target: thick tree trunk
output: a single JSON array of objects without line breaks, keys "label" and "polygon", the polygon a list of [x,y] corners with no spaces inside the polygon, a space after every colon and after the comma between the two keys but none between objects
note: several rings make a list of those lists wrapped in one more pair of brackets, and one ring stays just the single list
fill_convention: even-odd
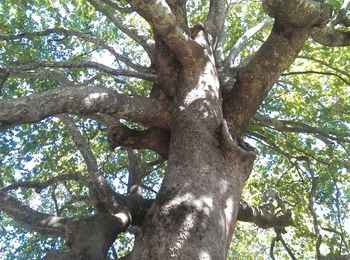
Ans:
[{"label": "thick tree trunk", "polygon": [[[182,69],[178,90],[174,98],[175,108],[170,127],[171,131],[171,138],[167,172],[162,184],[159,194],[148,215],[141,234],[137,237],[131,259],[225,259],[228,247],[236,220],[242,187],[252,169],[253,159],[230,138],[225,122],[222,115],[222,105],[216,68],[211,55],[207,53],[203,63],[199,62],[192,67]],[[233,147],[231,147],[226,143],[229,138]]]}]

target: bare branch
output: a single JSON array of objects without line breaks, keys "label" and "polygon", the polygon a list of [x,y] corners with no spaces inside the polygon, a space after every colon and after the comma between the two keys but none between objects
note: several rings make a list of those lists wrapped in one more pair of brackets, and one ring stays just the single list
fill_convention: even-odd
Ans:
[{"label": "bare branch", "polygon": [[293,75],[310,74],[316,74],[325,75],[334,76],[338,78],[344,82],[346,84],[350,86],[350,81],[348,81],[336,73],[332,72],[322,71],[318,71],[311,70],[307,71],[293,71],[280,74],[283,76]]},{"label": "bare branch", "polygon": [[82,156],[87,167],[88,172],[90,179],[89,185],[90,191],[92,198],[97,206],[97,208],[101,206],[100,204],[102,203],[103,209],[107,209],[111,212],[115,212],[119,205],[116,200],[115,193],[111,188],[104,178],[100,173],[96,158],[93,153],[89,145],[86,141],[83,136],[76,127],[73,120],[69,116],[65,115],[58,115],[60,119],[68,129],[71,134],[76,145]]},{"label": "bare branch", "polygon": [[225,61],[225,67],[233,67],[234,62],[240,52],[246,45],[251,38],[257,33],[267,27],[272,25],[273,24],[273,20],[271,19],[267,19],[262,22],[256,25],[245,32],[237,41],[231,49]]},{"label": "bare branch", "polygon": [[59,182],[70,180],[80,181],[82,179],[82,175],[79,173],[68,173],[70,174],[65,174],[56,176],[51,178],[46,181],[41,182],[39,181],[29,181],[17,182],[8,186],[0,188],[0,192],[6,192],[14,189],[21,188],[31,188],[35,189],[36,192],[39,193],[46,188],[50,186]]},{"label": "bare branch", "polygon": [[107,6],[103,4],[101,0],[88,0],[90,4],[94,6],[97,11],[99,11],[104,15],[111,20],[113,24],[125,34],[143,47],[148,54],[151,59],[153,57],[154,47],[154,43],[148,36],[144,35],[140,35],[138,31],[129,24],[126,24],[117,17],[115,16],[113,11]]},{"label": "bare branch", "polygon": [[283,246],[284,247],[291,258],[291,259],[295,260],[297,259],[292,251],[289,247],[288,245],[283,238],[281,234],[280,240]]},{"label": "bare branch", "polygon": [[38,232],[42,234],[47,234],[57,236],[63,236],[65,232],[65,226],[68,222],[68,219],[60,217],[57,217],[50,215],[38,212],[21,203],[20,201],[0,190],[0,210],[3,211],[10,216],[19,224],[28,228],[33,231]]},{"label": "bare branch", "polygon": [[131,7],[122,7],[120,6],[116,3],[110,0],[101,0],[102,2],[111,7],[119,11],[119,12],[126,13],[130,13],[134,11]]},{"label": "bare branch", "polygon": [[224,24],[228,10],[228,1],[226,0],[211,0],[210,2],[209,11],[207,19],[205,23],[206,32],[207,32],[211,35],[212,39],[212,45],[214,50],[215,50],[223,29],[224,29]]},{"label": "bare branch", "polygon": [[53,62],[45,61],[33,61],[28,64],[20,65],[8,69],[15,72],[19,70],[27,71],[45,67],[50,68],[91,68],[99,70],[104,72],[113,76],[126,76],[138,78],[152,81],[158,77],[153,74],[142,72],[134,71],[126,69],[115,69],[105,65],[96,62],[90,61],[57,61]]},{"label": "bare branch", "polygon": [[322,60],[320,60],[310,56],[298,56],[298,58],[303,59],[311,60],[325,66],[326,67],[327,67],[339,73],[344,75],[350,79],[350,73],[346,72],[348,71],[341,70],[338,68]]},{"label": "bare branch", "polygon": [[126,148],[126,150],[128,154],[128,162],[129,160],[128,167],[128,174],[129,172],[128,181],[128,186],[127,188],[128,194],[132,194],[141,195],[141,192],[142,180],[145,175],[145,171],[140,157],[138,153],[138,150],[130,148]]},{"label": "bare branch", "polygon": [[57,114],[67,113],[80,115],[84,115],[98,112],[112,115],[122,118],[129,118],[138,122],[165,128],[167,128],[167,121],[168,115],[167,110],[157,101],[142,97],[129,97],[125,95],[119,94],[110,89],[98,88],[61,88],[47,91],[43,93],[31,95],[27,97],[0,101],[0,131],[16,125],[25,123],[36,122]]},{"label": "bare branch", "polygon": [[76,87],[76,82],[69,80],[66,76],[59,72],[51,69],[41,69],[40,71],[36,72],[28,71],[12,70],[8,70],[9,72],[8,76],[12,78],[29,79],[42,79],[49,78],[54,80],[62,86],[65,87]]},{"label": "bare branch", "polygon": [[312,216],[313,220],[313,227],[315,232],[316,238],[316,243],[315,247],[316,251],[316,258],[320,260],[321,253],[320,248],[322,241],[322,236],[320,233],[320,222],[317,214],[315,208],[315,203],[316,195],[318,187],[318,177],[314,172],[310,164],[310,163],[309,159],[305,160],[306,164],[306,168],[307,170],[311,176],[311,185],[309,193],[308,202],[308,208]]},{"label": "bare branch", "polygon": [[114,48],[111,46],[104,40],[98,37],[93,36],[88,33],[62,28],[53,28],[42,31],[28,32],[12,35],[0,35],[0,39],[5,41],[21,39],[25,38],[29,39],[33,39],[38,37],[54,35],[58,34],[62,34],[65,36],[75,36],[84,40],[84,41],[93,43],[97,46],[109,51],[116,59],[125,63],[125,64],[138,71],[150,73],[150,69],[141,65],[133,63],[133,61],[126,57],[116,52]]},{"label": "bare branch", "polygon": [[343,137],[337,137],[333,134],[328,133],[323,130],[316,127],[313,127],[305,123],[296,121],[288,120],[282,120],[271,118],[268,117],[263,115],[258,114],[254,116],[255,123],[264,126],[272,127],[273,129],[284,132],[285,132],[308,133],[316,135],[316,137],[320,136],[323,137],[323,140],[326,139],[339,142],[350,142],[350,140],[346,139],[346,136],[342,138]]}]

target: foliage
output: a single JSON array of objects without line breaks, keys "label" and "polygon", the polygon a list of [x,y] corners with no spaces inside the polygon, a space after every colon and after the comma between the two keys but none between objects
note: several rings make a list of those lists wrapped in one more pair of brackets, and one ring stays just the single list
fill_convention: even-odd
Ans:
[{"label": "foliage", "polygon": [[[298,259],[314,257],[317,235],[322,235],[321,252],[328,255],[350,254],[349,216],[350,208],[350,162],[349,158],[350,140],[350,82],[349,67],[350,53],[349,48],[327,48],[319,45],[310,39],[305,46],[292,66],[280,77],[260,108],[259,115],[272,118],[273,123],[265,124],[254,118],[245,140],[258,148],[259,158],[243,193],[243,198],[258,207],[267,192],[273,190],[292,212],[295,226],[289,227],[283,237]],[[3,187],[21,181],[45,181],[60,174],[82,173],[87,169],[76,147],[70,134],[56,117],[38,123],[21,125],[0,134],[0,179]],[[56,26],[98,37],[134,62],[147,66],[151,63],[137,44],[115,28],[107,18],[83,0],[8,1],[0,0],[0,34],[4,35],[46,30]],[[92,60],[117,68],[126,68],[128,64],[118,61],[100,46],[76,36],[55,33],[44,37],[4,41],[0,45],[0,69],[16,65],[30,64],[34,61],[77,61]],[[36,193],[32,189],[20,188],[11,193],[24,202],[44,213],[61,215],[68,217],[93,214],[91,204],[83,200],[70,201],[88,194],[86,187],[77,181],[66,181]],[[74,118],[75,123],[91,147],[105,178],[121,193],[125,193],[128,173],[128,154],[121,148],[110,154],[105,129],[96,121]],[[43,257],[49,248],[58,248],[64,246],[62,241],[31,233],[19,226],[5,214],[1,214],[0,259],[38,259]],[[276,235],[273,230],[262,230],[251,224],[239,224],[231,248],[229,259],[266,259],[270,252],[270,242]],[[134,96],[148,95],[151,87],[149,82],[122,76],[116,77],[94,69],[78,68],[71,69],[59,68],[61,73],[84,84],[88,82],[111,88],[118,92]],[[244,32],[266,18],[260,3],[256,1],[232,1],[226,24],[228,35],[224,48],[226,54]],[[57,87],[57,83],[49,78],[10,78],[0,87],[1,99],[26,96]],[[164,174],[164,164],[149,167],[144,184],[150,189],[142,189],[145,197],[154,198],[155,194],[152,189],[157,191]],[[269,32],[269,27],[254,36],[240,53],[239,61],[246,61],[258,48]],[[206,1],[189,1],[191,24],[203,22],[208,9]],[[145,22],[132,13],[120,15],[120,19],[126,21],[145,34],[151,33]],[[159,156],[151,151],[142,149],[141,158],[145,164],[159,160]],[[122,255],[126,252],[131,238],[124,235],[115,244]],[[276,243],[274,254],[281,259],[288,259],[288,255],[282,243]],[[312,183],[317,178],[316,193],[311,193]],[[341,1],[327,1],[336,8],[341,5]],[[287,121],[283,129],[275,126],[281,120]],[[317,220],[313,219],[312,210],[317,214]],[[319,234],[315,234],[315,225],[319,230]],[[311,199],[314,203],[310,209]]]}]

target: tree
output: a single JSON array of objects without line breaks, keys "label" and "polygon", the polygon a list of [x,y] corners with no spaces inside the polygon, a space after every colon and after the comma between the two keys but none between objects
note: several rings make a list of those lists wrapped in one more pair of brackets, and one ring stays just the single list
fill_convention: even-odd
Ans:
[{"label": "tree", "polygon": [[[223,259],[249,253],[240,250],[240,242],[248,246],[249,234],[241,227],[235,230],[237,219],[253,223],[261,229],[270,229],[265,237],[272,240],[264,254],[294,257],[350,254],[349,237],[345,229],[346,213],[349,209],[349,94],[350,76],[348,72],[350,39],[348,11],[350,1],[280,0],[249,1],[212,0],[207,5],[205,1],[137,0],[122,1],[104,0],[48,1],[1,1],[1,11],[0,117],[1,141],[0,204],[3,232],[2,246],[10,248],[15,240],[25,244],[19,251],[7,254],[7,258],[44,256],[48,259],[104,259],[108,256],[117,258],[113,243],[128,243],[125,231],[135,235],[135,243],[127,259]],[[249,202],[241,200],[242,189],[252,172],[258,149],[259,158],[243,195]],[[229,250],[233,233],[240,240]],[[28,230],[37,235],[28,238]]]}]

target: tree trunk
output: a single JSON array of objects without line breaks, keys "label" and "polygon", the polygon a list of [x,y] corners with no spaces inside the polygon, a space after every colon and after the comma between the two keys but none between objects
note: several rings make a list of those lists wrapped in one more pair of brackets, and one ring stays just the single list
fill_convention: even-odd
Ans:
[{"label": "tree trunk", "polygon": [[[170,122],[171,137],[167,172],[156,201],[151,207],[140,235],[136,238],[135,245],[131,258],[136,259],[225,259],[236,220],[242,187],[252,169],[253,159],[231,139],[222,115],[222,104],[217,73],[211,52],[206,50],[203,59],[189,68],[180,69],[177,92],[173,100],[175,104],[173,116]],[[229,140],[232,147],[227,144],[227,140]],[[179,71],[178,67],[173,71]]]}]

